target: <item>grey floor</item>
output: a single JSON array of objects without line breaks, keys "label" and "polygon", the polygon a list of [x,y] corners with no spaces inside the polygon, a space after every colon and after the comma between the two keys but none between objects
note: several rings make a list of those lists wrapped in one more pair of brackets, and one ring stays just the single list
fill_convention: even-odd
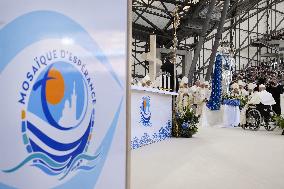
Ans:
[{"label": "grey floor", "polygon": [[201,128],[198,134],[191,139],[170,139],[132,151],[131,174],[131,189],[284,189],[284,136],[281,136],[281,131],[277,130],[273,132],[269,132],[262,130],[256,132],[250,131],[245,131],[240,128]]}]

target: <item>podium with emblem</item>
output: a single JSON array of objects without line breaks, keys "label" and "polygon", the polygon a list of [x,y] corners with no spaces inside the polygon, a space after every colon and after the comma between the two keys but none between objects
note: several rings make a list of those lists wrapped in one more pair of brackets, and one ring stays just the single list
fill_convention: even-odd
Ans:
[{"label": "podium with emblem", "polygon": [[140,147],[154,143],[167,139],[171,136],[172,124],[172,96],[177,95],[177,93],[165,91],[160,90],[152,88],[147,88],[135,86],[132,86],[131,103],[131,148],[134,149],[140,148]]}]

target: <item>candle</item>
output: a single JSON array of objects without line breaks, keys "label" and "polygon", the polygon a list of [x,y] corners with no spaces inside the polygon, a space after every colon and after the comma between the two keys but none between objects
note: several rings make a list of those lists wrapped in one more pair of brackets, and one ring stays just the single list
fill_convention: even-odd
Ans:
[{"label": "candle", "polygon": [[168,87],[169,91],[171,87],[170,86],[171,81],[170,83],[170,81],[171,77],[170,79],[170,74],[168,74]]},{"label": "candle", "polygon": [[161,84],[161,89],[163,89],[164,85],[164,78],[163,80],[164,76],[164,73],[162,73],[161,76],[161,80],[162,86]]},{"label": "candle", "polygon": [[163,86],[163,82],[162,73],[159,77],[159,89],[161,90]]},{"label": "candle", "polygon": [[164,81],[163,85],[164,83],[163,88],[166,89],[167,88],[167,84],[166,86],[167,82],[167,78],[165,74],[163,76],[163,81]]}]

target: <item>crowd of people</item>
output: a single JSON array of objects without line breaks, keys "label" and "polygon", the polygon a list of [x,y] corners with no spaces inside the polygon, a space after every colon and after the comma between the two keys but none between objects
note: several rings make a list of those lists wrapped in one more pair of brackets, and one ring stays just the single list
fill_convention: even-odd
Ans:
[{"label": "crowd of people", "polygon": [[[179,84],[178,94],[179,94],[177,101],[177,107],[180,111],[185,107],[196,107],[196,111],[197,115],[201,115],[203,104],[209,100],[211,93],[211,84],[207,81],[202,81],[198,80],[191,86],[188,82],[188,78],[184,76]],[[281,114],[280,101],[280,95],[284,92],[283,85],[279,84],[276,80],[271,80],[267,86],[262,80],[255,80],[258,82],[249,82],[247,85],[243,80],[239,80],[232,83],[230,89],[230,96],[235,97],[240,97],[244,98],[249,99],[257,92],[265,91],[263,89],[264,87],[266,92],[271,94],[276,103],[272,106],[275,113],[279,115]],[[157,88],[156,84],[150,81],[152,80],[150,78],[147,74],[139,83],[138,85],[144,87]]]},{"label": "crowd of people", "polygon": [[[239,80],[231,84],[229,96],[238,98],[242,98],[250,100],[258,94],[266,93],[266,95],[260,95],[261,99],[265,105],[267,100],[261,97],[266,97],[271,96],[270,101],[272,98],[275,102],[272,107],[275,113],[279,115],[281,114],[280,101],[280,96],[283,92],[283,86],[277,83],[273,83],[273,85],[267,86],[263,84],[250,83],[246,84],[243,80]],[[204,103],[209,100],[211,93],[210,85],[209,82],[203,82],[199,81],[195,82],[195,85],[191,86],[189,85],[186,77],[184,77],[181,82],[180,85],[178,103],[178,108],[180,109],[184,107],[191,106],[196,106],[198,111],[196,112],[199,116],[202,112],[200,110]]]},{"label": "crowd of people", "polygon": [[[283,86],[276,82],[269,86],[262,84],[257,84],[251,82],[247,84],[242,80],[238,80],[237,82],[232,83],[230,89],[230,93],[226,95],[235,98],[242,99],[246,99],[247,104],[254,104],[260,106],[260,110],[265,108],[268,106],[272,106],[273,111],[278,115],[281,115],[280,96],[283,92]],[[202,111],[205,104],[210,98],[211,93],[210,84],[206,82],[197,81],[193,86],[190,86],[186,77],[184,77],[180,84],[179,95],[177,101],[177,110],[182,111],[185,107],[189,107],[196,108],[196,113],[199,117],[202,113]]]},{"label": "crowd of people", "polygon": [[277,61],[273,61],[271,62],[263,62],[258,66],[253,66],[243,70],[233,75],[233,81],[243,80],[249,82],[254,82],[258,84],[264,84],[268,86],[272,84],[274,82],[280,82],[284,80],[284,64],[280,63],[275,62]]},{"label": "crowd of people", "polygon": [[185,107],[196,108],[196,113],[198,117],[202,114],[202,110],[205,103],[209,100],[211,93],[210,86],[209,82],[205,81],[205,82],[197,80],[193,86],[189,85],[187,77],[183,77],[180,83],[179,88],[177,102],[177,111],[182,111]]}]

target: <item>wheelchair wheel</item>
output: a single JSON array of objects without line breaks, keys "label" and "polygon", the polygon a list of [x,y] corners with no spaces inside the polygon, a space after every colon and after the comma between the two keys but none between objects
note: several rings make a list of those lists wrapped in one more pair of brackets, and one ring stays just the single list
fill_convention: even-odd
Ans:
[{"label": "wheelchair wheel", "polygon": [[273,118],[276,114],[273,110],[270,115],[271,115],[271,116],[265,124],[264,127],[267,131],[272,131],[277,127],[276,123],[273,119]]},{"label": "wheelchair wheel", "polygon": [[261,124],[261,115],[259,111],[255,109],[250,109],[247,113],[247,128],[249,128],[251,130],[255,131],[259,129]]},{"label": "wheelchair wheel", "polygon": [[273,131],[277,126],[275,122],[269,122],[265,124],[264,127],[267,131]]},{"label": "wheelchair wheel", "polygon": [[248,125],[247,124],[243,124],[242,123],[241,128],[245,130],[248,129]]}]

